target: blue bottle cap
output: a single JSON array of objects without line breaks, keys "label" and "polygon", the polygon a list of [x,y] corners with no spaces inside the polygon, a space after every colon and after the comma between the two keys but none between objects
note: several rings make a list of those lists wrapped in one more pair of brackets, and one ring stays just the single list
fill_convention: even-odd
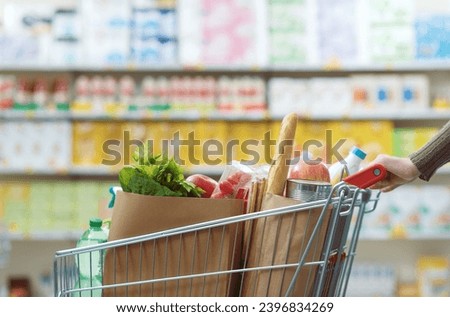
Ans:
[{"label": "blue bottle cap", "polygon": [[351,151],[351,153],[355,154],[358,157],[362,160],[364,160],[367,154],[363,151],[357,147],[353,147]]}]

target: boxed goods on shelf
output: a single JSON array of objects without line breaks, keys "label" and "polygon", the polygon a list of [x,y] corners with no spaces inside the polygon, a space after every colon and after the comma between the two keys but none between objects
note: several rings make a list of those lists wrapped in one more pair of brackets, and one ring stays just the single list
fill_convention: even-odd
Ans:
[{"label": "boxed goods on shelf", "polygon": [[18,121],[10,121],[6,122],[0,122],[0,135],[2,135],[2,141],[0,145],[0,171],[7,172],[20,172],[18,173],[38,171],[42,172],[67,171],[71,165],[71,159],[72,127],[69,122],[61,121],[36,122]]},{"label": "boxed goods on shelf", "polygon": [[421,147],[437,133],[438,128],[434,127],[414,127],[412,128],[395,128],[393,131],[393,151],[394,155],[398,156],[403,157],[407,156],[417,150]]},{"label": "boxed goods on shelf", "polygon": [[263,66],[266,52],[265,41],[265,35],[266,31],[264,17],[265,13],[264,8],[266,4],[264,1],[249,1],[245,2],[233,0],[217,1],[198,1],[182,0],[177,3],[179,14],[178,27],[180,44],[179,61],[182,65],[193,66],[200,65],[219,66],[242,65]]},{"label": "boxed goods on shelf", "polygon": [[132,22],[130,30],[130,61],[136,65],[145,65],[162,63],[163,64],[175,64],[177,61],[178,38],[177,31],[177,13],[175,1],[146,2],[138,1],[131,1],[131,16]]},{"label": "boxed goods on shelf", "polygon": [[396,289],[397,279],[395,270],[393,266],[386,264],[364,263],[353,264],[346,296],[353,297],[391,297],[396,295]]},{"label": "boxed goods on shelf", "polygon": [[429,297],[434,296],[442,296],[446,297],[449,296],[450,290],[450,265],[448,257],[438,256],[422,256],[417,261],[418,286],[420,295]]},{"label": "boxed goods on shelf", "polygon": [[72,181],[30,181],[21,182],[9,181],[3,183],[0,189],[3,198],[0,204],[0,219],[5,225],[9,233],[26,237],[50,237],[60,235],[70,237],[71,232],[78,234],[86,225],[86,219],[92,216],[100,215],[105,218],[109,216],[107,206],[110,196],[108,191],[110,184],[106,182]]},{"label": "boxed goods on shelf", "polygon": [[316,46],[315,27],[316,22],[313,1],[269,1],[267,10],[268,12],[267,30],[268,44],[268,64],[281,66],[286,65],[302,65],[316,62],[317,58]]},{"label": "boxed goods on shelf", "polygon": [[314,77],[307,79],[276,77],[271,78],[268,83],[268,101],[270,114],[275,117],[286,113],[290,111],[294,111],[305,117],[319,118],[323,116],[336,117],[349,117],[360,114],[375,115],[391,115],[400,117],[405,114],[411,114],[422,113],[430,108],[429,81],[427,76],[420,74],[398,75],[358,74],[345,77]]},{"label": "boxed goods on shelf", "polygon": [[391,137],[393,128],[392,122],[388,121],[322,121],[320,122],[310,121],[300,122],[298,128],[298,142],[303,148],[311,153],[313,157],[319,157],[323,159],[325,163],[331,164],[340,158],[335,154],[339,154],[344,156],[348,153],[352,146],[357,146],[364,150],[367,154],[366,162],[370,162],[380,153],[392,153],[392,141]]},{"label": "boxed goods on shelf", "polygon": [[411,238],[419,239],[422,238],[447,238],[450,234],[450,205],[449,194],[450,190],[447,186],[441,185],[431,185],[423,186],[405,185],[389,193],[383,193],[378,204],[376,213],[370,213],[366,215],[361,232],[361,236],[368,239]]}]

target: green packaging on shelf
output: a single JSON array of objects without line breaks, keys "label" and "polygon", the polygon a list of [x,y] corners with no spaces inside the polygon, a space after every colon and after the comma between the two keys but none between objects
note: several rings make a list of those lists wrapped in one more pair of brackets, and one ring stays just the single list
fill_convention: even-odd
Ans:
[{"label": "green packaging on shelf", "polygon": [[54,185],[53,182],[34,182],[30,184],[30,193],[28,202],[28,206],[30,213],[30,232],[47,232],[53,230],[53,225],[52,216],[54,205],[51,198],[53,194],[53,189]]}]

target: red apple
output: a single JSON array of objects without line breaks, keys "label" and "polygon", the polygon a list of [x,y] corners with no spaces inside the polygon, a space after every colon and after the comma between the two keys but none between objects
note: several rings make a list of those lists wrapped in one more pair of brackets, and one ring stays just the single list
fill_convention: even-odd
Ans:
[{"label": "red apple", "polygon": [[287,178],[297,179],[310,180],[317,181],[330,182],[330,174],[328,168],[323,162],[306,161],[300,158],[299,162],[292,166],[291,167]]},{"label": "red apple", "polygon": [[193,174],[186,178],[186,181],[190,182],[204,190],[204,193],[202,194],[202,198],[210,198],[215,189],[217,185],[217,181],[205,175],[199,174]]}]

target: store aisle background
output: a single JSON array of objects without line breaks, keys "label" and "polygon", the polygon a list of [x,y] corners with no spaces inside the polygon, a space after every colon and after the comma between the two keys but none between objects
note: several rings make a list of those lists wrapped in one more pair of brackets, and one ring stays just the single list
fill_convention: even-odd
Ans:
[{"label": "store aisle background", "polygon": [[[112,139],[125,140],[124,132],[129,131],[128,139],[145,140],[171,139],[176,131],[193,131],[202,143],[213,138],[224,144],[230,140],[262,139],[268,129],[276,139],[280,119],[289,111],[300,113],[297,140],[299,144],[311,139],[327,142],[326,130],[332,131],[332,142],[346,137],[342,152],[357,144],[368,153],[366,163],[382,152],[405,156],[422,145],[450,118],[450,1],[400,0],[219,0],[40,0],[0,0],[0,224],[4,225],[12,247],[6,267],[0,267],[0,296],[12,295],[8,285],[10,278],[29,278],[32,296],[48,296],[53,253],[57,250],[72,247],[92,215],[108,217],[109,187],[117,184],[117,172],[130,156],[126,149],[118,148],[116,154],[122,155],[119,164],[105,165],[101,161],[114,159],[102,150],[104,142]],[[383,197],[376,212],[366,217],[348,294],[356,296],[448,295],[450,291],[450,168],[448,164],[428,183],[417,181]],[[227,158],[219,155],[222,164],[209,167],[196,148],[199,164],[186,164],[186,173],[199,172],[219,177]],[[247,159],[247,155],[238,149],[233,154],[234,159]],[[313,148],[313,155],[324,156],[324,148]],[[161,150],[161,144],[155,144],[155,151]],[[180,154],[185,159],[188,153],[182,150]]]}]

